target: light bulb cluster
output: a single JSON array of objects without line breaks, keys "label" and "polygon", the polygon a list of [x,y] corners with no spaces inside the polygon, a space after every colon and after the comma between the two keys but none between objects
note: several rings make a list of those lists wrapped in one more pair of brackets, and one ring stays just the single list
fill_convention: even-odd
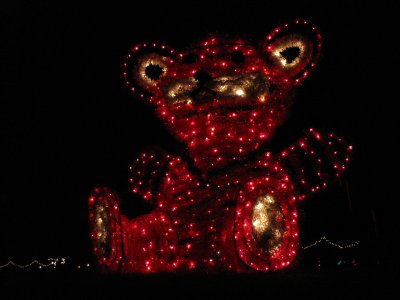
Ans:
[{"label": "light bulb cluster", "polygon": [[119,201],[116,193],[106,187],[96,187],[89,199],[91,234],[99,263],[107,270],[123,272],[150,272],[188,270],[229,270],[241,272],[277,270],[287,267],[296,256],[299,240],[297,204],[308,195],[325,187],[329,180],[340,174],[348,163],[350,147],[334,135],[324,136],[313,130],[297,143],[276,156],[267,151],[251,159],[249,155],[269,141],[276,129],[285,119],[294,95],[293,90],[308,74],[318,60],[321,43],[319,32],[306,21],[298,20],[275,29],[256,47],[242,40],[214,36],[179,54],[164,45],[148,43],[133,47],[124,64],[124,78],[130,89],[155,105],[159,117],[176,137],[187,145],[186,158],[169,155],[158,149],[140,155],[130,168],[132,190],[154,206],[154,211],[131,220],[119,211]]}]

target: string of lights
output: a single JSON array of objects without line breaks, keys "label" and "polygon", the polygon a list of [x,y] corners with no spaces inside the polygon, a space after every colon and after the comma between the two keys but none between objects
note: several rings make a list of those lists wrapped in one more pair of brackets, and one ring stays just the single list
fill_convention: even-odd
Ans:
[{"label": "string of lights", "polygon": [[18,264],[12,261],[8,261],[6,264],[0,265],[0,269],[2,269],[8,267],[14,267],[20,269],[24,269],[35,266],[38,266],[39,269],[52,267],[55,268],[59,265],[65,265],[67,259],[63,258],[59,258],[61,259],[55,258],[48,258],[46,263],[41,262],[37,260],[33,260],[32,262],[25,264]]},{"label": "string of lights", "polygon": [[[37,260],[33,260],[32,262],[25,264],[19,264],[9,260],[6,264],[0,265],[0,269],[10,267],[14,267],[20,269],[25,269],[36,266],[40,269],[45,268],[51,268],[55,269],[58,265],[66,265],[66,258],[51,258],[47,259],[48,263],[43,263]],[[302,249],[305,250],[312,248],[318,245],[322,242],[325,242],[330,245],[340,249],[346,249],[353,248],[360,245],[360,241],[356,241],[352,243],[344,245],[333,242],[324,236],[323,235],[320,239],[306,246],[303,246]],[[92,266],[88,263],[81,265],[75,265],[78,270],[90,268]]]},{"label": "string of lights", "polygon": [[360,243],[360,241],[356,241],[352,243],[344,245],[333,242],[325,237],[326,236],[322,236],[320,239],[306,246],[302,247],[303,250],[306,250],[316,246],[322,242],[328,243],[330,245],[340,249],[344,249],[353,248],[359,245]]}]

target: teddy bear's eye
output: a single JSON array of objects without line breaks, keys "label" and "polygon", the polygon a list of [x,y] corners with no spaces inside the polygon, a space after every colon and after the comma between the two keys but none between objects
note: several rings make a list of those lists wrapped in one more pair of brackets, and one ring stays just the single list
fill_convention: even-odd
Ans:
[{"label": "teddy bear's eye", "polygon": [[203,70],[200,70],[195,73],[193,77],[201,84],[203,85],[204,84],[207,82],[212,80],[212,78],[211,74]]},{"label": "teddy bear's eye", "polygon": [[272,59],[274,63],[280,67],[293,73],[300,71],[310,62],[313,50],[312,45],[308,39],[297,34],[293,34],[291,35],[285,36],[278,39],[271,45],[267,48],[271,49]]},{"label": "teddy bear's eye", "polygon": [[198,59],[198,54],[194,53],[190,53],[186,55],[182,58],[182,63],[185,64],[190,64],[195,63]]},{"label": "teddy bear's eye", "polygon": [[137,64],[133,70],[135,78],[140,85],[147,88],[156,86],[158,81],[167,73],[168,69],[169,62],[169,58],[160,55],[156,53],[152,53],[145,55],[139,59]]},{"label": "teddy bear's eye", "polygon": [[281,45],[281,47],[277,48],[274,54],[280,63],[283,67],[292,67],[298,65],[304,58],[304,50],[305,46],[303,42],[301,41],[296,41],[294,42],[293,42]]},{"label": "teddy bear's eye", "polygon": [[280,55],[286,60],[286,64],[290,64],[300,55],[301,51],[299,47],[288,47],[281,51],[280,50]]},{"label": "teddy bear's eye", "polygon": [[235,51],[231,53],[231,58],[233,62],[238,63],[236,64],[243,63],[245,61],[245,57],[242,51]]},{"label": "teddy bear's eye", "polygon": [[155,81],[159,79],[164,72],[164,69],[159,65],[155,64],[149,64],[145,69],[145,74],[150,80],[154,80]]}]

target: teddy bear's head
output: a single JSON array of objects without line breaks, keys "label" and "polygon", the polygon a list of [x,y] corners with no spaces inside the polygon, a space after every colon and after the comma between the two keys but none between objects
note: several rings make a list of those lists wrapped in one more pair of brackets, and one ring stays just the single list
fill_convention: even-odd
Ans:
[{"label": "teddy bear's head", "polygon": [[258,43],[251,43],[239,38],[235,39],[214,35],[179,53],[164,45],[153,43],[140,44],[132,48],[124,64],[124,75],[127,86],[142,98],[147,99],[156,106],[157,114],[176,137],[187,145],[189,154],[197,167],[205,172],[226,166],[233,162],[245,159],[249,153],[270,139],[278,126],[284,121],[293,98],[293,89],[303,81],[315,65],[320,52],[321,38],[317,30],[306,21],[297,20],[275,29]]}]

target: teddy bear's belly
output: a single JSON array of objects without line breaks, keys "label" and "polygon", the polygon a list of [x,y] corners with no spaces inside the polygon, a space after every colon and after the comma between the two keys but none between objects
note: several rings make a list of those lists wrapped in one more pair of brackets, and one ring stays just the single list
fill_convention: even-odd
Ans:
[{"label": "teddy bear's belly", "polygon": [[276,128],[284,117],[286,110],[284,106],[279,106],[272,110],[267,107],[262,106],[252,110],[236,109],[232,111],[220,109],[218,104],[216,109],[210,111],[210,107],[205,111],[208,113],[199,113],[191,115],[188,117],[175,118],[174,123],[170,125],[172,132],[177,133],[178,138],[188,145],[188,152],[193,159],[195,166],[203,172],[208,172],[248,158],[249,154],[256,149],[272,136]]},{"label": "teddy bear's belly", "polygon": [[[260,270],[279,269],[287,266],[294,257],[297,250],[298,240],[297,213],[295,203],[295,195],[289,182],[264,175],[254,174],[254,178],[250,179],[246,176],[241,177],[242,172],[233,172],[229,181],[225,175],[208,183],[200,183],[196,180],[176,181],[170,180],[168,185],[164,185],[160,193],[160,209],[170,216],[175,226],[179,248],[178,255],[180,260],[195,263],[202,268],[213,268],[234,269],[238,271],[243,271],[249,268]],[[181,179],[191,177],[185,175]]]},{"label": "teddy bear's belly", "polygon": [[[108,240],[104,242],[97,237],[98,254],[105,259],[103,263],[111,269],[118,269],[123,272],[153,272],[195,269],[208,270],[232,270],[238,272],[247,272],[251,270],[274,270],[286,267],[294,258],[297,250],[298,240],[297,213],[295,205],[295,198],[290,182],[277,178],[273,172],[256,172],[250,177],[241,175],[250,173],[232,170],[230,175],[217,177],[207,183],[200,183],[194,175],[185,174],[182,168],[180,177],[175,177],[170,171],[158,194],[157,207],[150,213],[131,220],[119,212],[117,201],[112,191],[105,189],[101,189],[93,195],[92,207],[102,209],[109,213],[108,221],[100,214],[93,214],[93,225],[97,219],[108,222],[110,226],[107,232]],[[97,226],[93,233],[98,235],[102,227]],[[105,242],[109,242],[109,247],[103,247]]]}]

